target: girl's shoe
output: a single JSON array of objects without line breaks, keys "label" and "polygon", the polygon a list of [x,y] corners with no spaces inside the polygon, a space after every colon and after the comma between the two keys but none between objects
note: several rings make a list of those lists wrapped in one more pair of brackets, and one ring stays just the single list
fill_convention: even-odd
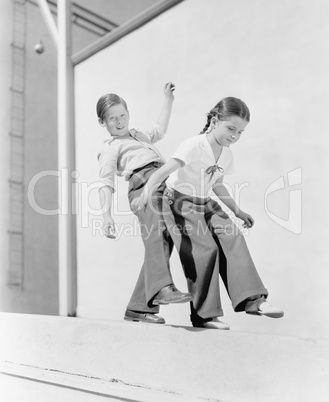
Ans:
[{"label": "girl's shoe", "polygon": [[262,315],[272,318],[280,318],[284,316],[284,312],[281,310],[269,304],[264,297],[251,301],[246,302],[245,312],[248,314],[259,315],[264,316]]},{"label": "girl's shoe", "polygon": [[216,329],[225,330],[229,330],[230,328],[229,324],[225,323],[221,321],[217,318],[214,318],[210,321],[200,320],[196,320],[192,321],[192,323],[193,327],[209,329]]}]

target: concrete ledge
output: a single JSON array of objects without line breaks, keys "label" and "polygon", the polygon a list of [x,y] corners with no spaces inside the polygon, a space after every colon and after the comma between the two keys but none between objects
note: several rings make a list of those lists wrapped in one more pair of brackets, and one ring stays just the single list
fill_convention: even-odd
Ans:
[{"label": "concrete ledge", "polygon": [[11,402],[25,401],[30,402],[49,402],[68,401],[91,402],[104,400],[134,402],[201,402],[206,400],[204,399],[189,397],[172,392],[158,391],[153,389],[126,384],[119,380],[112,379],[106,380],[49,369],[40,368],[5,362],[7,363],[0,363],[0,396],[5,397],[4,402]]},{"label": "concrete ledge", "polygon": [[309,401],[315,398],[319,402],[329,401],[329,340],[320,340],[224,331],[195,329],[190,327],[164,326],[118,321],[99,321],[86,319],[0,313],[1,330],[0,337],[0,370],[5,378],[40,381],[46,384],[61,385],[71,390],[84,391],[99,397],[107,395],[107,399],[133,401],[192,401],[196,400],[229,401],[281,401]]}]

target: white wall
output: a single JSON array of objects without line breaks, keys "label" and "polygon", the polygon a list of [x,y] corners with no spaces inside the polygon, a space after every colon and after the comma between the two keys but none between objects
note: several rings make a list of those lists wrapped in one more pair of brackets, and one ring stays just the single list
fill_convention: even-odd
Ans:
[{"label": "white wall", "polygon": [[[98,179],[97,156],[104,133],[97,123],[95,105],[99,97],[108,92],[118,93],[127,100],[131,115],[131,127],[140,127],[152,124],[160,110],[163,98],[162,85],[169,80],[177,85],[175,104],[167,137],[158,146],[168,158],[181,141],[199,132],[204,126],[206,113],[219,99],[230,95],[242,98],[251,109],[251,122],[239,143],[232,148],[236,159],[237,174],[227,180],[230,185],[248,185],[240,191],[240,206],[255,217],[256,225],[247,236],[247,241],[259,272],[270,293],[269,301],[285,310],[286,314],[280,321],[234,313],[223,287],[222,296],[226,320],[234,330],[306,336],[329,336],[327,313],[328,254],[326,241],[328,217],[326,202],[328,194],[327,183],[328,121],[326,117],[329,97],[327,16],[329,5],[325,0],[282,0],[216,1],[186,0],[157,18],[76,67],[76,122],[77,164],[81,191]],[[108,240],[92,230],[99,217],[87,213],[87,199],[81,196],[81,212],[78,221],[79,316],[121,320],[138,275],[143,258],[142,242],[137,233],[129,234],[129,226],[135,223],[134,217],[128,211],[126,184],[121,178],[114,207],[121,212],[115,216],[116,223],[127,231],[115,241]],[[169,324],[188,324],[189,305],[163,307],[161,313]],[[171,261],[176,284],[183,290],[186,286],[176,253]],[[302,175],[302,183],[288,189],[287,174],[292,171]],[[265,196],[268,187],[283,176],[286,187]],[[290,212],[295,221],[278,224],[270,217],[271,213],[287,221]],[[89,203],[98,207],[98,196],[96,190],[90,192]],[[302,217],[298,213],[300,192],[291,190],[301,190]],[[270,214],[265,211],[265,200]]]}]

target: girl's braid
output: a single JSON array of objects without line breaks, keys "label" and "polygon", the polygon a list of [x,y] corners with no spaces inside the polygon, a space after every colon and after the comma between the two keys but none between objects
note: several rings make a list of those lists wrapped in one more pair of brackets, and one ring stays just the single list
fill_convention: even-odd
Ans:
[{"label": "girl's braid", "polygon": [[200,133],[200,134],[204,134],[208,129],[211,123],[211,119],[214,117],[219,115],[217,108],[213,108],[207,115],[207,120],[206,124],[203,129]]}]

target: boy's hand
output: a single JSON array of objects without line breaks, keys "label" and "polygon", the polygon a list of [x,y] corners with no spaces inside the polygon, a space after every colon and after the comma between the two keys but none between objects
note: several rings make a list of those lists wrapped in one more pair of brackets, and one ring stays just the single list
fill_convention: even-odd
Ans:
[{"label": "boy's hand", "polygon": [[174,99],[173,92],[175,89],[175,85],[173,83],[169,82],[165,84],[164,88],[164,92],[165,96],[172,99],[172,100]]},{"label": "boy's hand", "polygon": [[254,219],[248,214],[240,210],[239,214],[236,215],[238,218],[244,221],[243,227],[249,229],[247,228],[252,228],[254,224]]},{"label": "boy's hand", "polygon": [[137,212],[141,210],[145,209],[146,206],[148,202],[147,195],[145,192],[142,192],[140,196],[133,199],[130,206],[133,212]]},{"label": "boy's hand", "polygon": [[114,220],[110,217],[109,217],[104,220],[103,227],[103,232],[106,237],[111,239],[115,239],[116,238],[115,233],[115,224]]}]

